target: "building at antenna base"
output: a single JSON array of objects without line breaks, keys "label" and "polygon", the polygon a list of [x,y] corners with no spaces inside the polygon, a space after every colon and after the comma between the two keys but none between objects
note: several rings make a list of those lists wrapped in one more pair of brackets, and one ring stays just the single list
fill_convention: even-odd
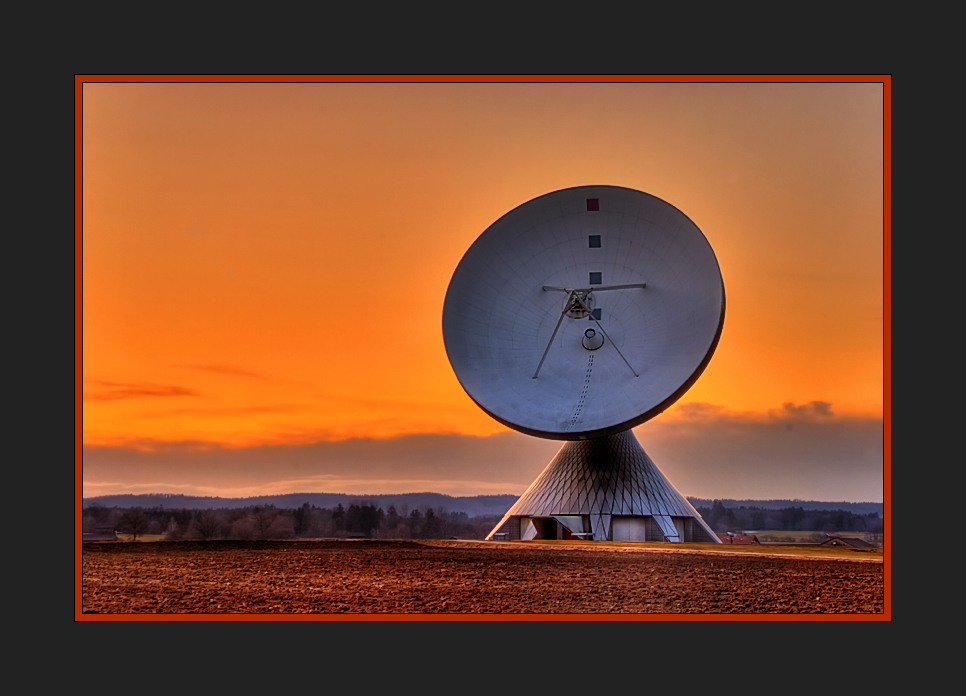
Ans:
[{"label": "building at antenna base", "polygon": [[578,539],[602,541],[640,541],[722,543],[692,505],[671,484],[647,455],[631,431],[627,431],[596,439],[567,442],[539,476],[486,538],[491,540]]}]

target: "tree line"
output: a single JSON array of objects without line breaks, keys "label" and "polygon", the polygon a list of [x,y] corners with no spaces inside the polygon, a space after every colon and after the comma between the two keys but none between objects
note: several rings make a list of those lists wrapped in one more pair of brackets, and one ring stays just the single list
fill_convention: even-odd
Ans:
[{"label": "tree line", "polygon": [[800,507],[789,507],[778,509],[768,509],[752,506],[726,507],[718,500],[713,500],[711,507],[699,506],[695,508],[715,532],[735,532],[743,530],[775,530],[829,532],[862,532],[883,533],[884,521],[874,512],[863,515],[843,510],[807,510]]},{"label": "tree line", "polygon": [[[468,516],[465,512],[454,512],[428,507],[398,510],[392,504],[386,511],[370,503],[363,502],[332,508],[321,508],[307,503],[295,509],[278,508],[273,505],[259,505],[235,508],[175,509],[160,506],[123,508],[92,505],[83,510],[83,531],[89,532],[100,526],[109,525],[118,531],[138,537],[144,535],[162,535],[169,540],[243,540],[321,538],[425,539],[446,538],[483,539],[503,517],[499,515]],[[698,506],[697,510],[715,532],[775,530],[829,532],[883,532],[883,520],[875,512],[862,515],[843,510],[821,511],[793,507],[769,509],[752,506],[726,507],[717,499],[710,507]]]},{"label": "tree line", "polygon": [[118,531],[138,537],[145,535],[163,535],[166,540],[248,540],[314,538],[374,538],[379,539],[484,538],[502,517],[495,515],[469,517],[465,512],[448,512],[443,509],[435,510],[431,507],[398,510],[392,505],[385,511],[380,507],[362,502],[334,508],[321,508],[306,503],[296,509],[284,509],[269,505],[224,509],[181,510],[161,507],[144,508],[140,507],[123,508],[94,505],[85,508],[83,516],[83,531],[90,532],[101,526],[110,525]]}]

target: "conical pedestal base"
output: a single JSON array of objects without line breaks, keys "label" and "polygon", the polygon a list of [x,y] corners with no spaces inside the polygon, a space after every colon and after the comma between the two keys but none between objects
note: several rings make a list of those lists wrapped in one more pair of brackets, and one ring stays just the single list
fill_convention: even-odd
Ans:
[{"label": "conical pedestal base", "polygon": [[654,541],[720,543],[718,538],[693,507],[671,484],[647,455],[630,430],[610,436],[589,440],[567,442],[535,481],[512,507],[486,539],[515,540],[584,538],[600,541]]}]

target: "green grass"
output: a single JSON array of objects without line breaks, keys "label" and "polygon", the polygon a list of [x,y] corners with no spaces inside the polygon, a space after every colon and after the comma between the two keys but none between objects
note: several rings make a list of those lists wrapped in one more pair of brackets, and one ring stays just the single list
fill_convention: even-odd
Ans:
[{"label": "green grass", "polygon": [[741,545],[698,543],[619,542],[609,542],[545,540],[503,542],[432,540],[423,540],[418,543],[436,546],[463,547],[479,544],[539,548],[581,549],[591,551],[622,551],[629,552],[642,551],[685,552],[689,551],[718,554],[801,556],[806,557],[852,558],[873,559],[881,560],[883,556],[883,548],[857,548],[808,545],[769,545],[753,544]]},{"label": "green grass", "polygon": [[883,535],[870,532],[827,532],[773,530],[751,531],[761,542],[813,543],[821,543],[827,539],[826,534],[849,538],[859,538],[873,544],[881,545],[883,541]]}]

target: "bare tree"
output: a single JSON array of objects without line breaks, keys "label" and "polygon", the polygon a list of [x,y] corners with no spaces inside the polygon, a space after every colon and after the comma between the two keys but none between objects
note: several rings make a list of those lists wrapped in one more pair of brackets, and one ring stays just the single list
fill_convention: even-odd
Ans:
[{"label": "bare tree", "polygon": [[289,515],[283,514],[279,514],[272,522],[266,532],[266,537],[272,539],[287,539],[292,538],[295,534],[293,519]]},{"label": "bare tree", "polygon": [[179,541],[182,537],[182,532],[175,518],[172,516],[169,521],[165,531],[165,539],[171,541]]},{"label": "bare tree", "polygon": [[199,511],[192,520],[189,526],[189,535],[193,538],[207,541],[215,538],[221,535],[223,522],[219,514],[212,509]]},{"label": "bare tree", "polygon": [[265,539],[270,537],[270,528],[275,520],[279,515],[279,511],[272,505],[261,508],[256,508],[252,516],[253,521],[255,525],[256,534],[258,539]]},{"label": "bare tree", "polygon": [[256,535],[256,525],[252,516],[246,516],[235,520],[232,524],[230,538],[237,540],[250,540]]},{"label": "bare tree", "polygon": [[119,522],[121,529],[124,533],[133,535],[133,541],[137,541],[137,536],[147,533],[150,523],[150,518],[139,508],[134,508],[123,514]]}]

